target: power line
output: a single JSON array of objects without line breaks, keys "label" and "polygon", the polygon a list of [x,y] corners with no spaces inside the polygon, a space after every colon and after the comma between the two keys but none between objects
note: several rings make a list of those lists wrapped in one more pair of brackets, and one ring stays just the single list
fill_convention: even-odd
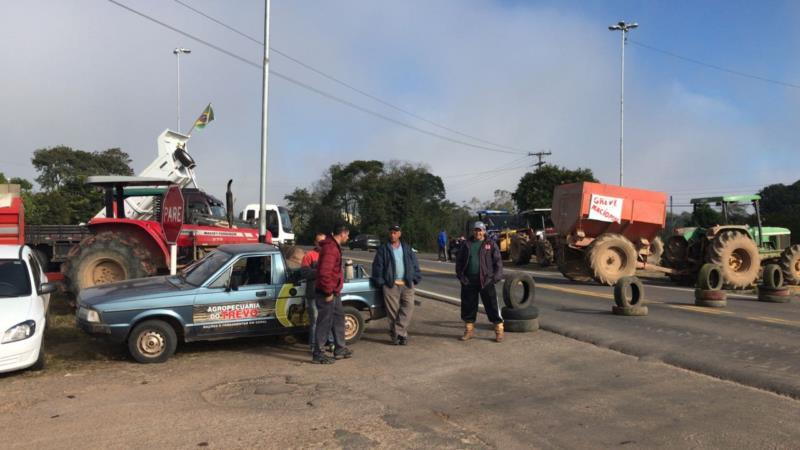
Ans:
[{"label": "power line", "polygon": [[791,88],[800,89],[800,85],[772,79],[727,68],[708,63],[681,55],[633,40],[629,39],[629,42],[637,46],[659,53],[678,59],[688,62],[706,67],[723,72],[741,77],[778,85]]},{"label": "power line", "polygon": [[[270,69],[270,74],[303,88],[367,114],[380,118],[388,122],[443,140],[469,147],[478,149],[500,153],[515,154],[521,154],[521,152],[510,151],[493,148],[467,142],[461,140],[438,134],[392,118],[378,112],[365,108],[316,88]],[[107,0],[111,3],[139,16],[182,35],[197,42],[251,66],[262,69],[261,65],[203,39],[197,37],[175,27],[125,5],[115,0]]]},{"label": "power line", "polygon": [[[525,152],[525,150],[518,148],[495,143],[460,131],[433,121],[408,110],[391,103],[337,78],[323,71],[287,54],[271,46],[270,50],[311,71],[323,77],[358,93],[379,103],[441,129],[496,147],[519,152]],[[191,6],[180,0],[174,0],[175,2],[217,24],[259,45],[263,45],[263,41],[257,38],[251,36],[196,8]]]}]

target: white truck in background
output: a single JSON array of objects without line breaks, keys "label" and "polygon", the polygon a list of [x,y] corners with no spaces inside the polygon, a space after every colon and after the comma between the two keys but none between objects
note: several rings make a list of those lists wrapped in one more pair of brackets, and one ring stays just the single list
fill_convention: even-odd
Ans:
[{"label": "white truck in background", "polygon": [[[265,204],[266,216],[266,225],[272,236],[273,243],[284,245],[294,245],[295,237],[293,231],[291,219],[287,207],[272,204]],[[248,222],[254,227],[258,227],[260,204],[248,204],[240,214],[238,219]]]}]

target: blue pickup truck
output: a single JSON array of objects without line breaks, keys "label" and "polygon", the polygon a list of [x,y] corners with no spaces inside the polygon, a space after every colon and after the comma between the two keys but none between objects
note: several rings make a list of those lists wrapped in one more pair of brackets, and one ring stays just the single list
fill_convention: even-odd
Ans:
[{"label": "blue pickup truck", "polygon": [[[239,244],[220,246],[205,258],[187,267],[176,275],[127,280],[82,290],[78,298],[77,325],[91,335],[107,337],[113,341],[127,344],[129,352],[136,361],[143,363],[163,362],[173,354],[179,341],[213,340],[252,336],[300,333],[307,332],[309,323],[304,300],[307,284],[298,270],[290,270],[277,246],[266,244]],[[353,279],[345,281],[342,294],[345,316],[345,336],[348,343],[357,341],[362,335],[366,322],[385,317],[384,303],[380,290],[375,289],[361,267],[356,267]]]}]

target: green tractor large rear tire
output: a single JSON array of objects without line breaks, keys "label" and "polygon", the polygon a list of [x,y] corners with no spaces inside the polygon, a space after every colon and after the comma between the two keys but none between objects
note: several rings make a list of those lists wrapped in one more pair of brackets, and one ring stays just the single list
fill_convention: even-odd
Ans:
[{"label": "green tractor large rear tire", "polygon": [[800,284],[800,245],[795,244],[789,247],[784,250],[781,256],[779,263],[784,275],[784,283],[788,285],[796,285]]},{"label": "green tractor large rear tire", "polygon": [[751,287],[755,284],[759,276],[761,259],[756,244],[750,237],[743,233],[734,231],[724,231],[717,236],[708,248],[706,261],[719,266],[722,270],[725,286],[732,289],[743,289]]}]

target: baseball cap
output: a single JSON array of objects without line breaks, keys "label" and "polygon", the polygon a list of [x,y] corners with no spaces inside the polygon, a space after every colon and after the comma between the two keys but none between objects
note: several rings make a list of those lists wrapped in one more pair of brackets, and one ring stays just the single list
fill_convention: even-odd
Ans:
[{"label": "baseball cap", "polygon": [[473,226],[473,229],[480,229],[485,232],[486,231],[486,227],[484,223],[480,221],[476,221]]},{"label": "baseball cap", "polygon": [[398,225],[393,225],[389,227],[390,232],[391,231],[401,231],[401,227]]}]

